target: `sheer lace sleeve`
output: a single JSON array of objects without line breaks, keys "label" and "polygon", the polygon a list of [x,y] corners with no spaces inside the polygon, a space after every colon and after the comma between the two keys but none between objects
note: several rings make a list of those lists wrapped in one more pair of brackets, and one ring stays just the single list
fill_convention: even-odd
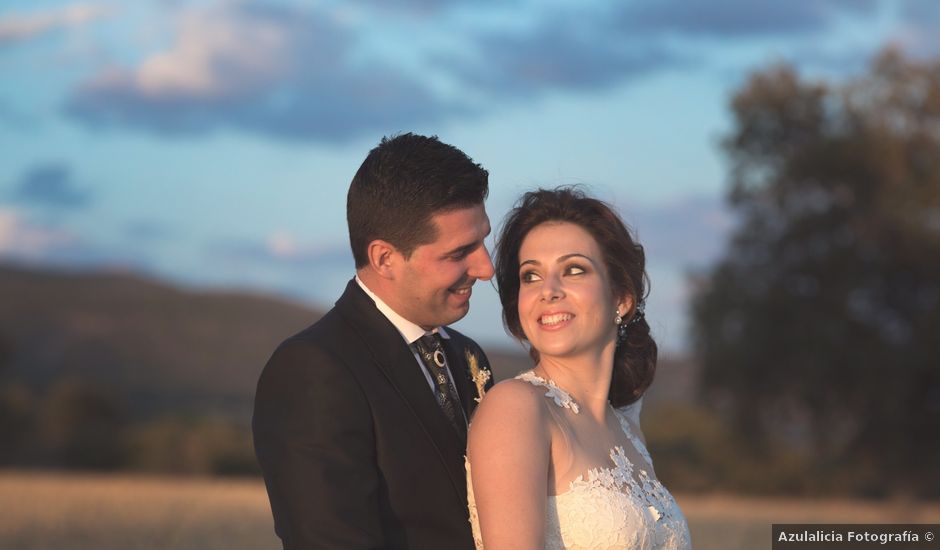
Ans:
[{"label": "sheer lace sleeve", "polygon": [[642,409],[643,397],[642,397],[635,402],[629,405],[624,406],[617,409],[630,423],[636,427],[640,427],[640,414]]}]

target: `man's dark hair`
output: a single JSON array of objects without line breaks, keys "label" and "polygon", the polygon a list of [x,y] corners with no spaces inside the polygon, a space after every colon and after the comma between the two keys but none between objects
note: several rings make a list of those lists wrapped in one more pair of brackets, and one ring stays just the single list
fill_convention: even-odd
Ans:
[{"label": "man's dark hair", "polygon": [[436,136],[429,137],[407,133],[391,137],[384,137],[378,146],[372,149],[353,178],[347,196],[347,220],[352,250],[357,270],[368,263],[368,244],[374,240],[381,239],[393,244],[407,259],[417,246],[433,242],[438,237],[431,218],[436,214],[483,204],[488,192],[488,172],[459,149],[439,141]]}]

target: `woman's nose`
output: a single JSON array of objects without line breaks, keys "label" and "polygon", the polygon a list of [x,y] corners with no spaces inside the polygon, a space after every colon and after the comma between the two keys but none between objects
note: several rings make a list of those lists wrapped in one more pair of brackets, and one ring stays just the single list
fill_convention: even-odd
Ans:
[{"label": "woman's nose", "polygon": [[554,277],[549,277],[544,280],[541,288],[542,298],[543,301],[550,302],[560,299],[565,295],[559,280]]}]

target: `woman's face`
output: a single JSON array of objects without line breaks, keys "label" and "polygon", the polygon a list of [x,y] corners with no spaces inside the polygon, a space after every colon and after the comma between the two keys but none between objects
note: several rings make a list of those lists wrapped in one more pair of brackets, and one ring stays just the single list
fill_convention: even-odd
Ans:
[{"label": "woman's face", "polygon": [[614,320],[618,306],[621,312],[626,311],[626,302],[614,297],[601,250],[594,238],[583,227],[567,222],[546,222],[535,227],[524,237],[519,254],[519,276],[520,284],[518,311],[522,328],[531,344],[544,357],[571,357],[586,353],[597,353],[606,346],[615,345],[616,327]]}]

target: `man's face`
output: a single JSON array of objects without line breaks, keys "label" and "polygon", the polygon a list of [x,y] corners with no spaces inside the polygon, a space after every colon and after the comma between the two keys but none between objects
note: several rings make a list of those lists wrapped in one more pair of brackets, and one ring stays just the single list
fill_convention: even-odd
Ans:
[{"label": "man's face", "polygon": [[488,280],[494,275],[494,268],[483,240],[490,233],[490,225],[483,204],[477,206],[440,213],[433,216],[431,222],[437,230],[437,238],[434,242],[418,246],[407,260],[403,260],[395,276],[397,311],[405,318],[427,330],[454,322],[464,317],[468,312],[472,285],[478,280]]}]

